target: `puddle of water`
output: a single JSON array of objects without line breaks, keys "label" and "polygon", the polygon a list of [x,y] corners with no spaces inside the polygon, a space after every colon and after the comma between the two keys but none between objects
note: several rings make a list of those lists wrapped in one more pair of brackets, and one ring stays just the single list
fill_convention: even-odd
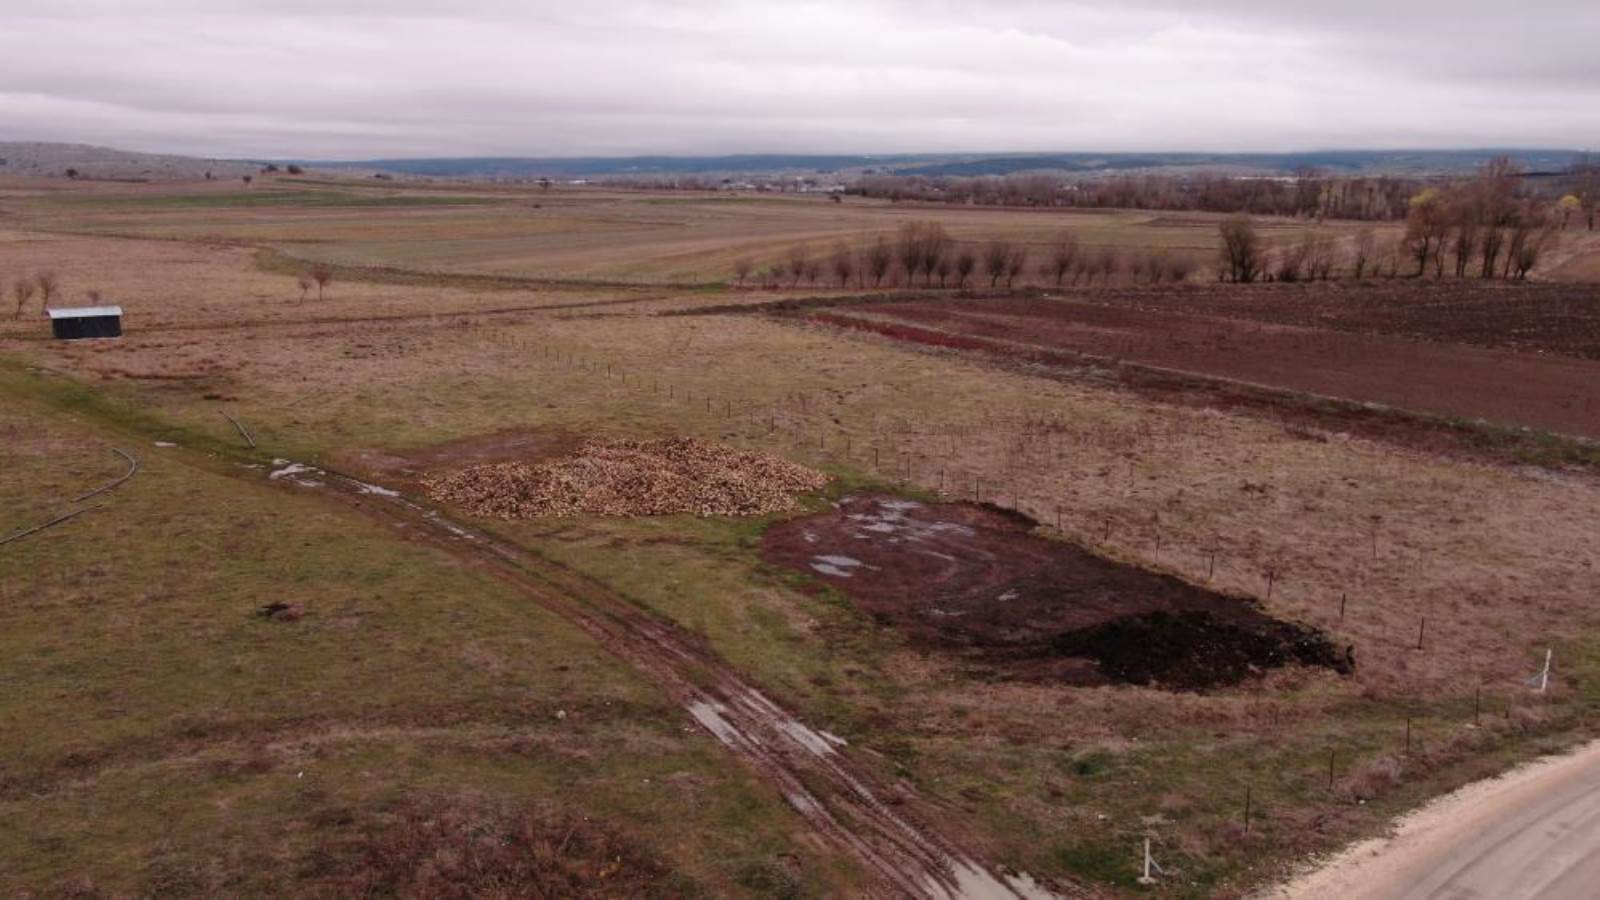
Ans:
[{"label": "puddle of water", "polygon": [[851,557],[839,555],[821,555],[813,558],[810,564],[815,571],[840,578],[852,578],[853,570],[864,565],[858,560]]},{"label": "puddle of water", "polygon": [[269,480],[278,480],[287,478],[299,481],[296,476],[307,474],[320,474],[319,470],[302,464],[276,458],[273,465],[280,466],[268,474]]},{"label": "puddle of water", "polygon": [[820,757],[824,757],[836,753],[836,745],[828,740],[823,733],[815,731],[793,719],[779,722],[778,727],[787,735],[813,754]]},{"label": "puddle of water", "polygon": [[376,495],[391,498],[397,498],[401,495],[396,491],[379,486],[358,481],[352,481],[360,493],[368,495]]},{"label": "puddle of water", "polygon": [[929,896],[954,900],[1054,900],[1057,895],[1040,886],[1034,879],[1024,873],[1000,878],[965,860],[950,860],[950,866],[955,885],[932,881],[925,885]]},{"label": "puddle of water", "polygon": [[731,747],[736,746],[742,735],[724,718],[723,713],[727,709],[720,704],[708,701],[697,701],[689,705],[688,710],[692,717],[724,744]]}]

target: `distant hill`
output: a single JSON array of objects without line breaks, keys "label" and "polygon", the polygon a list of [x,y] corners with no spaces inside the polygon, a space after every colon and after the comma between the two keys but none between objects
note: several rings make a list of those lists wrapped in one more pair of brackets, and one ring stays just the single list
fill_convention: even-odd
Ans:
[{"label": "distant hill", "polygon": [[1402,175],[1447,174],[1471,171],[1495,155],[1508,154],[1528,171],[1561,171],[1569,165],[1576,151],[1523,149],[1373,150],[1282,153],[1084,153],[809,155],[770,154],[710,156],[553,157],[424,158],[305,162],[320,168],[376,170],[419,176],[467,178],[611,178],[631,176],[675,176],[811,174],[861,175],[869,173],[939,176],[1003,175],[1027,172],[1111,174],[1145,171],[1213,171],[1287,175],[1307,166],[1335,174]]},{"label": "distant hill", "polygon": [[730,174],[829,173],[934,162],[945,157],[929,155],[815,155],[749,154],[716,156],[546,157],[489,157],[385,159],[350,161],[301,161],[322,168],[344,168],[383,171],[420,176],[447,177],[564,178]]},{"label": "distant hill", "polygon": [[1564,170],[1573,161],[1575,150],[1468,149],[1458,150],[1388,151],[1379,150],[1303,152],[1274,154],[1252,153],[1027,154],[966,157],[898,166],[891,172],[898,175],[955,176],[1003,175],[1024,172],[1060,172],[1090,174],[1110,174],[1151,170],[1240,171],[1268,174],[1289,174],[1308,167],[1331,174],[1400,175],[1451,174],[1472,171],[1496,155],[1509,155],[1527,171],[1548,172]]},{"label": "distant hill", "polygon": [[[708,177],[829,175],[846,178],[868,174],[943,176],[978,176],[1044,172],[1092,176],[1139,172],[1222,172],[1287,175],[1307,166],[1330,174],[1401,175],[1448,174],[1471,171],[1496,154],[1508,154],[1529,172],[1561,172],[1571,163],[1576,151],[1524,149],[1463,149],[1410,151],[1375,150],[1280,153],[1038,153],[842,155],[793,154],[746,154],[711,156],[547,157],[456,157],[353,160],[275,160],[282,167],[294,162],[306,167],[366,176],[377,171],[417,177],[533,179],[537,178]],[[0,175],[64,177],[69,168],[85,178],[155,180],[201,179],[208,172],[221,179],[259,172],[261,162],[143,153],[81,144],[0,142]]]},{"label": "distant hill", "polygon": [[202,179],[209,170],[217,178],[235,178],[258,171],[261,166],[251,162],[202,159],[182,156],[143,153],[82,144],[33,142],[0,142],[0,176],[65,177],[68,169],[74,170],[83,178],[156,181]]}]

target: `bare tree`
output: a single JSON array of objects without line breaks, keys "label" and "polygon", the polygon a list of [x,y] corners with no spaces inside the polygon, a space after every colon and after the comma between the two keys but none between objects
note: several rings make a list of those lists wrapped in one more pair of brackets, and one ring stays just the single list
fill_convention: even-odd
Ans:
[{"label": "bare tree", "polygon": [[1537,264],[1543,253],[1555,239],[1554,228],[1547,226],[1541,230],[1530,233],[1515,247],[1512,267],[1516,280],[1526,280],[1529,273]]},{"label": "bare tree", "polygon": [[325,287],[334,280],[335,274],[333,266],[326,262],[316,262],[309,266],[305,273],[315,282],[317,287],[319,302],[323,300]]},{"label": "bare tree", "polygon": [[934,265],[934,273],[938,278],[940,289],[946,287],[947,282],[954,269],[954,264],[951,258],[951,254],[947,252],[940,252]]},{"label": "bare tree", "polygon": [[947,265],[953,242],[941,224],[935,222],[928,223],[924,230],[923,239],[922,266],[925,276],[925,283],[931,285],[932,279],[938,272],[942,263]]},{"label": "bare tree", "polygon": [[1470,261],[1477,251],[1479,241],[1478,232],[1478,224],[1475,219],[1469,217],[1463,219],[1455,228],[1452,249],[1454,260],[1454,273],[1457,278],[1465,277]]},{"label": "bare tree", "polygon": [[1129,270],[1133,281],[1136,285],[1142,275],[1149,284],[1157,284],[1165,277],[1168,270],[1168,252],[1162,248],[1143,251],[1133,256],[1129,265]]},{"label": "bare tree", "polygon": [[802,244],[790,249],[788,259],[788,270],[792,279],[791,286],[797,286],[800,280],[805,274],[810,258],[809,248]]},{"label": "bare tree", "polygon": [[1596,226],[1596,210],[1600,203],[1600,164],[1596,164],[1588,153],[1581,153],[1575,161],[1572,168],[1577,177],[1575,194],[1578,200],[1588,230],[1594,230]]},{"label": "bare tree", "polygon": [[748,257],[742,257],[735,261],[734,269],[738,285],[742,286],[751,273],[754,268],[753,260]]},{"label": "bare tree", "polygon": [[1013,247],[1006,261],[1005,271],[1008,289],[1012,287],[1016,278],[1026,270],[1028,258],[1028,253],[1026,245],[1019,244]]},{"label": "bare tree", "polygon": [[1376,241],[1376,236],[1372,228],[1363,228],[1355,236],[1353,241],[1352,264],[1354,278],[1359,280],[1364,277],[1369,264],[1375,265],[1374,256]]},{"label": "bare tree", "polygon": [[1333,241],[1325,234],[1313,231],[1305,236],[1305,275],[1310,280],[1329,280],[1334,265],[1335,249]]},{"label": "bare tree", "polygon": [[871,276],[874,288],[880,286],[884,278],[889,272],[894,260],[894,252],[887,238],[881,235],[865,251],[863,268],[864,274]]},{"label": "bare tree", "polygon": [[1009,241],[1001,240],[995,240],[990,242],[985,246],[983,256],[984,272],[991,278],[991,288],[997,287],[999,279],[1005,276],[1015,249]]},{"label": "bare tree", "polygon": [[1079,255],[1079,247],[1075,236],[1064,230],[1050,247],[1050,254],[1042,269],[1047,277],[1052,277],[1055,286],[1060,287],[1067,273],[1071,270]]},{"label": "bare tree", "polygon": [[21,278],[12,285],[12,293],[16,303],[16,318],[20,319],[22,313],[26,305],[32,298],[36,291],[36,285],[33,279]]},{"label": "bare tree", "polygon": [[1263,251],[1253,223],[1248,216],[1238,215],[1224,220],[1219,227],[1222,241],[1221,254],[1221,271],[1224,278],[1239,283],[1252,283],[1261,275],[1263,267]]},{"label": "bare tree", "polygon": [[846,287],[854,273],[855,265],[854,257],[846,243],[840,241],[834,247],[831,258],[831,269],[841,288]]},{"label": "bare tree", "polygon": [[1108,246],[1103,246],[1097,252],[1095,258],[1095,268],[1100,272],[1103,284],[1109,284],[1112,278],[1121,270],[1122,260],[1115,248]]},{"label": "bare tree", "polygon": [[1442,255],[1450,218],[1444,196],[1438,189],[1429,187],[1410,199],[1405,237],[1412,256],[1417,263],[1417,276],[1425,274],[1429,260],[1436,251]]},{"label": "bare tree", "polygon": [[1560,230],[1566,230],[1573,212],[1580,211],[1582,207],[1582,202],[1576,194],[1567,194],[1558,200],[1557,207],[1561,215],[1560,224]]},{"label": "bare tree", "polygon": [[37,274],[33,280],[40,295],[44,308],[48,309],[59,288],[59,280],[55,273],[50,271],[45,271]]},{"label": "bare tree", "polygon": [[253,180],[253,175],[246,174],[240,177],[244,185],[248,188],[251,184]]},{"label": "bare tree", "polygon": [[1507,238],[1506,255],[1502,277],[1509,279],[1514,277],[1522,281],[1537,262],[1545,244],[1552,236],[1543,205],[1528,199],[1513,213],[1511,225]]},{"label": "bare tree", "polygon": [[925,249],[923,237],[924,222],[907,222],[900,227],[895,246],[895,257],[910,280],[922,268]]},{"label": "bare tree", "polygon": [[823,267],[820,260],[812,259],[808,259],[804,268],[804,276],[808,286],[814,286],[821,275]]},{"label": "bare tree", "polygon": [[300,301],[304,302],[310,290],[314,286],[314,282],[308,274],[302,272],[297,275],[297,285],[300,291]]},{"label": "bare tree", "polygon": [[1497,262],[1504,247],[1506,236],[1505,232],[1501,227],[1490,226],[1485,229],[1479,243],[1479,251],[1482,262],[1480,273],[1480,277],[1486,279],[1493,278],[1496,272]]},{"label": "bare tree", "polygon": [[1174,282],[1182,282],[1187,280],[1193,273],[1195,266],[1194,260],[1186,254],[1178,253],[1170,256],[1168,260],[1167,277]]},{"label": "bare tree", "polygon": [[963,246],[955,252],[954,269],[956,277],[956,288],[963,289],[977,266],[977,253],[969,246]]}]

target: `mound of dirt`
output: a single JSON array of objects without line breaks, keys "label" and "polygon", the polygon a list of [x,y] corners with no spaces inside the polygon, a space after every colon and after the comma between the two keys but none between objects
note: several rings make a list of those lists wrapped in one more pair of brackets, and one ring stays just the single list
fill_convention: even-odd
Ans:
[{"label": "mound of dirt", "polygon": [[957,651],[1020,676],[1088,684],[1113,682],[1158,685],[1169,689],[1202,690],[1239,682],[1265,669],[1290,664],[1321,666],[1348,673],[1354,664],[1316,629],[1273,619],[1251,603],[1029,534],[1032,524],[1016,514],[966,504],[930,505],[882,496],[846,497],[834,512],[778,523],[763,536],[763,553],[767,560],[807,572],[834,586],[881,621],[903,628],[921,643]]},{"label": "mound of dirt", "polygon": [[703,516],[752,516],[793,509],[798,494],[819,489],[827,483],[827,476],[773,455],[731,448],[686,437],[646,441],[591,441],[569,457],[536,464],[514,462],[477,466],[423,480],[433,499],[453,504],[476,516],[510,519],[587,514],[621,516],[688,514]]}]

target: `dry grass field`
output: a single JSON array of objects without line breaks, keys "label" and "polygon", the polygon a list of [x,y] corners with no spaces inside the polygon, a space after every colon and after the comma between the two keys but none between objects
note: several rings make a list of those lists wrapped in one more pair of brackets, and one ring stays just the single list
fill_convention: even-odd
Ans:
[{"label": "dry grass field", "polygon": [[[1592,733],[1600,673],[1600,485],[1575,438],[1529,434],[1574,450],[1533,464],[1457,452],[1292,414],[1317,407],[1288,367],[1249,370],[1283,394],[1274,406],[1209,402],[1205,379],[1245,377],[1191,349],[1188,387],[1135,388],[1090,365],[896,337],[760,306],[784,295],[719,287],[740,255],[777,258],[794,242],[864,241],[911,219],[938,218],[957,238],[1043,241],[1068,226],[1088,243],[1214,252],[1214,218],[921,208],[853,200],[289,183],[253,188],[0,185],[0,281],[49,268],[74,303],[91,289],[127,308],[125,338],[71,345],[48,340],[39,314],[0,317],[0,538],[72,508],[68,500],[118,475],[114,446],[136,454],[141,470],[88,513],[0,549],[0,730],[15,737],[0,768],[0,891],[49,894],[321,892],[425,893],[438,861],[475,833],[516,833],[548,867],[527,877],[613,894],[843,895],[882,884],[802,797],[819,796],[843,833],[869,833],[820,770],[766,762],[680,702],[686,688],[584,626],[587,607],[684,636],[699,671],[730,672],[842,748],[823,753],[948,849],[1068,894],[1237,895],[1448,787]],[[784,565],[762,549],[769,528],[865,494],[987,503],[1031,517],[1024,529],[1318,630],[1355,660],[1354,672],[1289,665],[1206,691],[1045,677],[1005,659],[954,652],[854,602],[851,582]],[[799,512],[754,518],[572,516],[499,521],[439,511],[520,553],[516,578],[468,550],[418,540],[355,504],[263,475],[277,457],[348,474],[426,504],[420,481],[473,463],[550,458],[581,439],[679,436],[774,453],[834,476]],[[300,299],[293,259],[339,263],[324,297]],[[897,295],[905,307],[979,316],[986,299]],[[1139,847],[1148,836],[1166,873],[1153,889],[1136,886]],[[1117,357],[1126,338],[1083,330],[1073,350]],[[1412,336],[1425,351],[1466,352],[1457,335]],[[1440,410],[1391,390],[1389,415]],[[1549,648],[1556,660],[1548,692],[1529,687]],[[524,575],[572,607],[531,602]],[[273,601],[296,606],[292,621],[256,615]],[[1510,418],[1459,427],[1499,437]],[[1243,288],[1240,301],[1271,307],[1273,293]],[[1307,226],[1284,221],[1268,229],[1286,239]]]},{"label": "dry grass field", "polygon": [[[293,258],[326,260],[349,266],[390,267],[440,274],[478,274],[581,283],[703,285],[732,280],[736,260],[748,257],[759,266],[783,262],[792,246],[805,245],[821,256],[840,240],[858,246],[909,221],[938,221],[959,241],[1014,240],[1036,245],[1036,259],[1063,228],[1071,228],[1086,247],[1125,250],[1163,248],[1210,263],[1215,251],[1215,216],[1127,211],[1025,210],[891,203],[852,197],[836,204],[826,195],[724,194],[687,192],[629,192],[600,189],[538,191],[477,186],[387,187],[357,182],[325,183],[286,178],[244,189],[236,183],[167,187],[37,190],[0,183],[0,203],[45,231],[275,246]],[[1290,221],[1268,222],[1262,231],[1269,242],[1293,240],[1311,226]],[[1330,223],[1322,229],[1335,236],[1358,230],[1348,223]]]}]

